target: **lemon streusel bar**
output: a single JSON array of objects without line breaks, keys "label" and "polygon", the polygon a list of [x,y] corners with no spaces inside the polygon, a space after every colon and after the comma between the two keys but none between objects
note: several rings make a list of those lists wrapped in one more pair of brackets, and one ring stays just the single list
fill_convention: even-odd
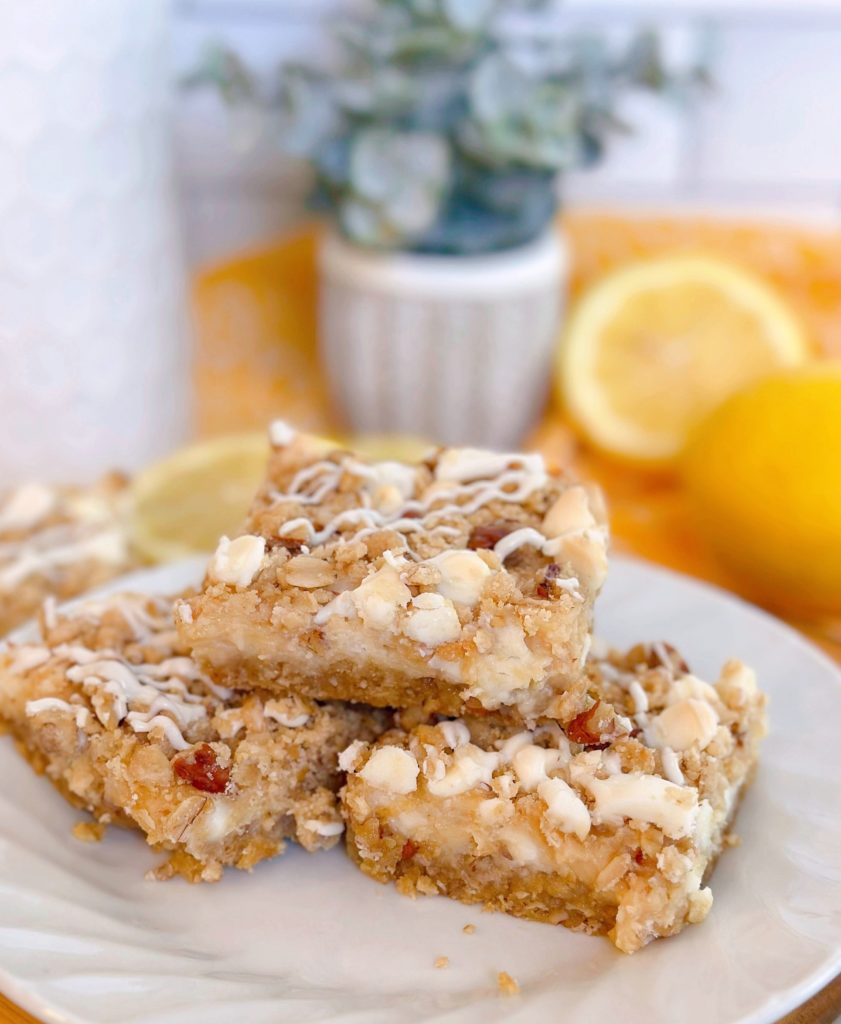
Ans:
[{"label": "lemon streusel bar", "polygon": [[379,881],[395,881],[404,894],[438,893],[521,916],[607,936],[628,954],[705,917],[713,899],[705,881],[725,843],[735,808],[753,770],[765,724],[764,700],[751,670],[737,662],[727,663],[714,687],[693,676],[673,651],[659,644],[590,663],[590,708],[562,727],[554,722],[521,732],[488,717],[428,723],[392,730],[373,744],[354,742],[339,760],[349,774],[343,793],[348,849],[362,870]]},{"label": "lemon streusel bar", "polygon": [[202,592],[176,609],[182,637],[206,672],[235,686],[258,686],[325,699],[337,698],[399,708],[417,705],[446,714],[492,709],[520,722],[558,713],[555,701],[580,680],[590,638],[593,603],[606,573],[606,528],[599,493],[548,469],[540,455],[502,454],[470,449],[439,449],[417,464],[367,461],[276,423],[272,429],[273,452],[266,483],[255,500],[241,537],[222,540],[210,563]]},{"label": "lemon streusel bar", "polygon": [[226,865],[247,868],[282,851],[290,837],[311,851],[336,844],[343,829],[335,792],[340,784],[337,753],[356,738],[373,739],[384,726],[383,712],[258,693],[236,695],[205,678],[177,640],[169,600],[124,594],[73,606],[68,612],[48,615],[41,643],[7,645],[0,655],[0,717],[36,769],[45,773],[72,803],[90,812],[100,822],[137,827],[154,848],[170,853],[157,877],[180,873],[193,880],[216,880]]}]

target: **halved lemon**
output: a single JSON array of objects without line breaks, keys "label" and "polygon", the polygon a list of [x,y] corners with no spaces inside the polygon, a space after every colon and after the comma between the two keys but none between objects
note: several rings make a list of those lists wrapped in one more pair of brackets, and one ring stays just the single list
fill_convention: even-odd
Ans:
[{"label": "halved lemon", "polygon": [[[270,449],[267,437],[263,432],[223,436],[182,448],[138,474],[131,487],[131,534],[134,547],[140,557],[151,562],[164,562],[212,551],[223,534],[231,535],[237,531],[245,517],[253,497],[265,476]],[[361,435],[344,439],[347,445],[370,458],[415,461],[427,453],[432,445],[420,439],[398,435]],[[325,449],[343,446],[343,441],[323,438]]]},{"label": "halved lemon", "polygon": [[411,463],[419,462],[435,447],[434,443],[412,435],[390,434],[361,434],[349,436],[346,440],[350,449],[374,461],[397,461]]},{"label": "halved lemon", "polygon": [[140,556],[152,562],[163,562],[213,550],[222,534],[230,534],[238,529],[265,474],[270,449],[266,435],[261,432],[220,437],[180,449],[168,457],[150,466],[136,477],[131,487],[132,509],[131,531],[133,543]]},{"label": "halved lemon", "polygon": [[584,294],[572,316],[557,356],[556,388],[571,416],[594,444],[613,455],[650,464],[669,464],[678,455],[691,428],[724,399],[769,372],[804,362],[811,351],[806,335],[795,314],[765,282],[737,266],[710,256],[679,256],[629,264],[606,277]]}]

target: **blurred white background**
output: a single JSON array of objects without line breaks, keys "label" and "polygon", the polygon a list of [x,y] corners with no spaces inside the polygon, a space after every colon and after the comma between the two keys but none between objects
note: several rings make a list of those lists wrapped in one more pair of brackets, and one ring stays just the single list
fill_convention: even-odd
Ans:
[{"label": "blurred white background", "polygon": [[[546,22],[545,31],[558,31],[570,25],[595,24],[621,34],[641,25],[658,27],[671,56],[678,62],[705,47],[716,86],[702,101],[678,115],[655,100],[635,98],[625,112],[637,129],[635,135],[617,140],[607,161],[597,171],[571,176],[566,189],[566,202],[611,208],[702,211],[725,214],[774,216],[832,229],[841,226],[841,3],[834,1],[759,0],[663,0],[659,3],[619,0],[566,0]],[[217,98],[206,93],[179,96],[176,108],[176,152],[189,261],[193,266],[270,237],[300,219],[307,179],[298,166],[281,156],[269,138],[244,153],[232,140],[230,119]],[[279,58],[316,55],[324,45],[323,20],[345,4],[342,0],[174,0],[174,61],[179,74],[194,66],[207,43],[221,40],[235,47],[254,67],[270,72]]]}]

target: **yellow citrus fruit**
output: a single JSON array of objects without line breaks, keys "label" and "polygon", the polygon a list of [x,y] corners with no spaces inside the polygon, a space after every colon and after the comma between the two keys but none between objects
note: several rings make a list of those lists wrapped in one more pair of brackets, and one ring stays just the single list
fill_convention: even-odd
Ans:
[{"label": "yellow citrus fruit", "polygon": [[727,401],[693,432],[683,457],[683,472],[690,500],[701,528],[722,559],[746,581],[757,596],[783,608],[798,611],[841,612],[841,363],[819,365],[767,378]]},{"label": "yellow citrus fruit", "polygon": [[376,461],[399,461],[412,463],[421,461],[434,447],[434,443],[410,435],[388,434],[351,435],[346,441],[348,447],[369,459]]},{"label": "yellow citrus fruit", "polygon": [[587,290],[573,313],[557,357],[556,380],[559,396],[576,422],[594,444],[613,455],[650,464],[669,464],[681,452],[690,428],[728,396],[773,370],[803,363],[810,349],[796,315],[763,280],[736,266],[712,257],[677,256],[625,265]]},{"label": "yellow citrus fruit", "polygon": [[154,562],[162,562],[213,550],[222,534],[230,534],[238,529],[265,474],[269,451],[268,439],[264,433],[223,436],[183,448],[141,472],[132,483],[132,535],[134,546],[142,557]]}]

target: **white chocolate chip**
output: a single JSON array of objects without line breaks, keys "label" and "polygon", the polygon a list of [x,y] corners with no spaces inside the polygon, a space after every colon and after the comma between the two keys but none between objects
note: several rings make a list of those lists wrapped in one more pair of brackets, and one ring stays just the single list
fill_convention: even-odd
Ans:
[{"label": "white chocolate chip", "polygon": [[590,831],[591,821],[589,811],[574,789],[560,778],[549,778],[540,783],[537,788],[538,795],[547,805],[545,816],[548,822],[562,831],[576,834],[580,840],[584,840]]},{"label": "white chocolate chip", "polygon": [[344,823],[340,821],[323,821],[315,819],[308,819],[303,822],[304,828],[326,838],[337,836],[342,834],[345,829]]},{"label": "white chocolate chip", "polygon": [[270,424],[269,431],[269,435],[270,443],[275,447],[285,447],[291,444],[297,436],[297,431],[283,420],[277,419]]},{"label": "white chocolate chip", "polygon": [[354,740],[351,744],[340,753],[338,757],[338,764],[341,771],[350,772],[354,770],[359,757],[366,746],[365,742],[360,740]]},{"label": "white chocolate chip", "polygon": [[583,531],[597,525],[591,509],[586,490],[581,485],[570,487],[559,496],[544,517],[541,531],[549,538],[555,538],[566,534]]},{"label": "white chocolate chip", "polygon": [[562,759],[559,750],[544,748],[531,744],[520,749],[513,757],[512,765],[521,789],[526,792],[530,792],[537,788],[548,776],[548,771],[557,766]]},{"label": "white chocolate chip", "polygon": [[510,763],[518,751],[531,744],[533,739],[533,734],[529,732],[522,732],[513,735],[504,741],[499,748],[501,762],[505,764]]},{"label": "white chocolate chip", "polygon": [[446,721],[438,723],[438,728],[447,746],[454,750],[469,743],[471,738],[470,732],[468,728],[462,721],[455,720],[453,721]]},{"label": "white chocolate chip", "polygon": [[300,710],[302,706],[297,700],[270,699],[264,703],[264,713],[267,718],[271,719],[288,728],[299,728],[309,723],[310,715],[306,712]]},{"label": "white chocolate chip", "polygon": [[259,570],[265,553],[265,538],[247,534],[230,541],[225,535],[221,538],[209,565],[208,574],[212,580],[239,588],[245,588],[250,584]]},{"label": "white chocolate chip", "polygon": [[705,887],[700,889],[696,892],[690,894],[688,900],[688,906],[687,919],[689,923],[696,924],[701,923],[707,916],[713,904],[713,893],[709,887]]},{"label": "white chocolate chip", "polygon": [[403,626],[404,633],[408,636],[424,646],[432,648],[459,638],[461,631],[461,625],[454,606],[439,594],[423,593],[412,599],[412,607]]},{"label": "white chocolate chip", "polygon": [[372,787],[396,794],[407,794],[416,790],[419,766],[412,754],[402,748],[390,745],[376,749],[358,775]]},{"label": "white chocolate chip", "polygon": [[479,602],[487,577],[491,575],[491,570],[481,556],[474,551],[466,550],[448,550],[440,553],[427,561],[440,571],[441,579],[437,586],[437,592],[453,602],[472,606]]},{"label": "white chocolate chip", "polygon": [[519,788],[514,776],[511,772],[504,772],[493,777],[490,784],[493,791],[501,798],[507,800],[512,800],[517,795]]},{"label": "white chocolate chip", "polygon": [[394,626],[398,608],[406,608],[411,598],[411,591],[401,580],[396,569],[387,564],[370,575],[356,588],[349,593],[356,609],[366,626],[379,629],[387,629]]},{"label": "white chocolate chip", "polygon": [[666,695],[666,703],[671,704],[690,698],[715,703],[718,698],[717,692],[711,685],[691,674],[685,674],[673,682]]},{"label": "white chocolate chip", "polygon": [[343,618],[353,618],[356,614],[356,607],[350,591],[343,591],[330,601],[319,609],[314,618],[314,623],[318,626],[326,624],[332,617]]},{"label": "white chocolate chip", "polygon": [[702,751],[714,737],[718,724],[718,717],[714,709],[706,702],[692,698],[688,698],[672,704],[664,709],[657,717],[652,719],[646,736],[657,747],[668,747],[677,752],[683,752],[696,744]]},{"label": "white chocolate chip", "polygon": [[575,533],[561,536],[549,541],[544,547],[544,552],[554,558],[570,565],[578,578],[587,581],[595,589],[601,588],[606,578],[608,566],[607,559],[607,536],[604,528],[593,528],[580,533]]},{"label": "white chocolate chip", "polygon": [[725,705],[731,708],[738,709],[743,707],[757,695],[757,686],[756,675],[753,669],[736,660],[730,660],[724,665],[719,679],[714,688]]},{"label": "white chocolate chip", "polygon": [[202,815],[201,824],[207,838],[212,841],[219,841],[229,830],[232,810],[229,802],[222,797],[213,799],[209,809]]},{"label": "white chocolate chip", "polygon": [[442,779],[427,781],[428,789],[434,796],[445,797],[458,795],[474,788],[481,783],[490,784],[493,773],[499,763],[499,756],[494,752],[484,751],[472,744],[467,744],[456,749],[451,763]]},{"label": "white chocolate chip", "polygon": [[352,472],[358,472],[366,478],[366,490],[370,495],[374,508],[386,516],[394,515],[414,495],[417,477],[415,469],[399,462],[386,461],[367,465],[354,462],[348,464]]},{"label": "white chocolate chip", "polygon": [[657,776],[634,773],[613,775],[605,779],[584,776],[579,780],[594,798],[593,821],[597,824],[619,825],[625,817],[656,825],[668,836],[675,839],[684,837],[692,833],[695,823],[698,807],[697,793],[694,789],[679,787]]}]

